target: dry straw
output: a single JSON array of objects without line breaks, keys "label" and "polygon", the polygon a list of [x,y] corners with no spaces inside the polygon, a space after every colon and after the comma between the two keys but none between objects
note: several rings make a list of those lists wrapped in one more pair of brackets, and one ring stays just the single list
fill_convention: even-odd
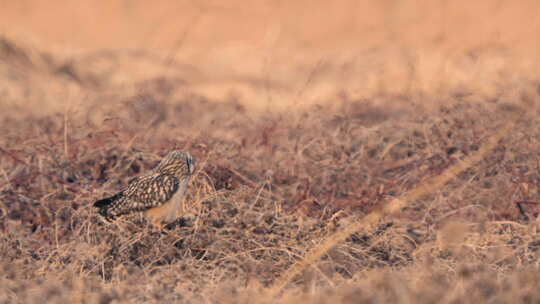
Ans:
[{"label": "dry straw", "polygon": [[337,244],[343,241],[352,234],[362,228],[375,223],[384,216],[391,215],[400,210],[409,203],[417,200],[436,191],[452,179],[472,166],[476,163],[483,159],[485,155],[495,148],[499,141],[508,134],[515,124],[520,111],[516,111],[515,116],[504,123],[500,130],[491,136],[478,152],[464,159],[446,170],[441,174],[431,179],[414,189],[398,198],[396,198],[386,204],[380,209],[376,210],[364,217],[359,221],[329,236],[319,245],[310,251],[303,259],[298,261],[287,270],[283,274],[267,291],[268,298],[273,298],[295,277],[312,264],[318,260]]}]

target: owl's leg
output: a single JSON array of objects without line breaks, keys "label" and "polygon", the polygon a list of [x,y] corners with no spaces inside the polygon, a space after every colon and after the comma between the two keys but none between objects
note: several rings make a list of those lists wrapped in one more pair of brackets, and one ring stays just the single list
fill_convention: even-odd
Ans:
[{"label": "owl's leg", "polygon": [[151,228],[152,232],[156,232],[162,234],[168,234],[168,233],[165,229],[164,230],[165,226],[161,220],[156,218],[152,218],[150,222],[151,222]]}]

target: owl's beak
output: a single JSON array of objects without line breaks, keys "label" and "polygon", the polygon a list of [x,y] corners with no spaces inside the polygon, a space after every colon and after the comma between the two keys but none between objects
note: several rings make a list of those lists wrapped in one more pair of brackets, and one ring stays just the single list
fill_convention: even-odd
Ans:
[{"label": "owl's beak", "polygon": [[193,159],[191,155],[188,155],[187,160],[188,169],[190,174],[192,174],[194,170],[194,163]]}]

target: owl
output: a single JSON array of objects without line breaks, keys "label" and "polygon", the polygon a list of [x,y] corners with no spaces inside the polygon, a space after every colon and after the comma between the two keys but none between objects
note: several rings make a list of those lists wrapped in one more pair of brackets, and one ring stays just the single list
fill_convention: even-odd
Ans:
[{"label": "owl", "polygon": [[97,201],[92,205],[98,209],[98,213],[103,216],[106,220],[111,221],[120,216],[137,212],[142,212],[151,223],[159,227],[164,223],[173,221],[176,217],[177,212],[180,207],[187,190],[189,180],[194,170],[193,157],[187,152],[176,150],[167,154],[161,161],[155,169],[144,175],[137,177],[130,182],[126,188],[114,195]]}]

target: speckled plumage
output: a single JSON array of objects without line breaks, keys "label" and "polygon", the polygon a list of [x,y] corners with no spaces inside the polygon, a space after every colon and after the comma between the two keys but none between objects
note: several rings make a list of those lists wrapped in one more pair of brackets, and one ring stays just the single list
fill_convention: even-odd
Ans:
[{"label": "speckled plumage", "polygon": [[187,189],[187,185],[190,177],[193,172],[193,160],[190,154],[187,152],[176,150],[167,154],[154,170],[131,181],[125,189],[114,195],[94,202],[94,207],[99,208],[98,213],[103,216],[108,220],[113,220],[119,216],[136,212],[144,212],[147,217],[155,224],[164,221],[169,221],[173,220]]}]

